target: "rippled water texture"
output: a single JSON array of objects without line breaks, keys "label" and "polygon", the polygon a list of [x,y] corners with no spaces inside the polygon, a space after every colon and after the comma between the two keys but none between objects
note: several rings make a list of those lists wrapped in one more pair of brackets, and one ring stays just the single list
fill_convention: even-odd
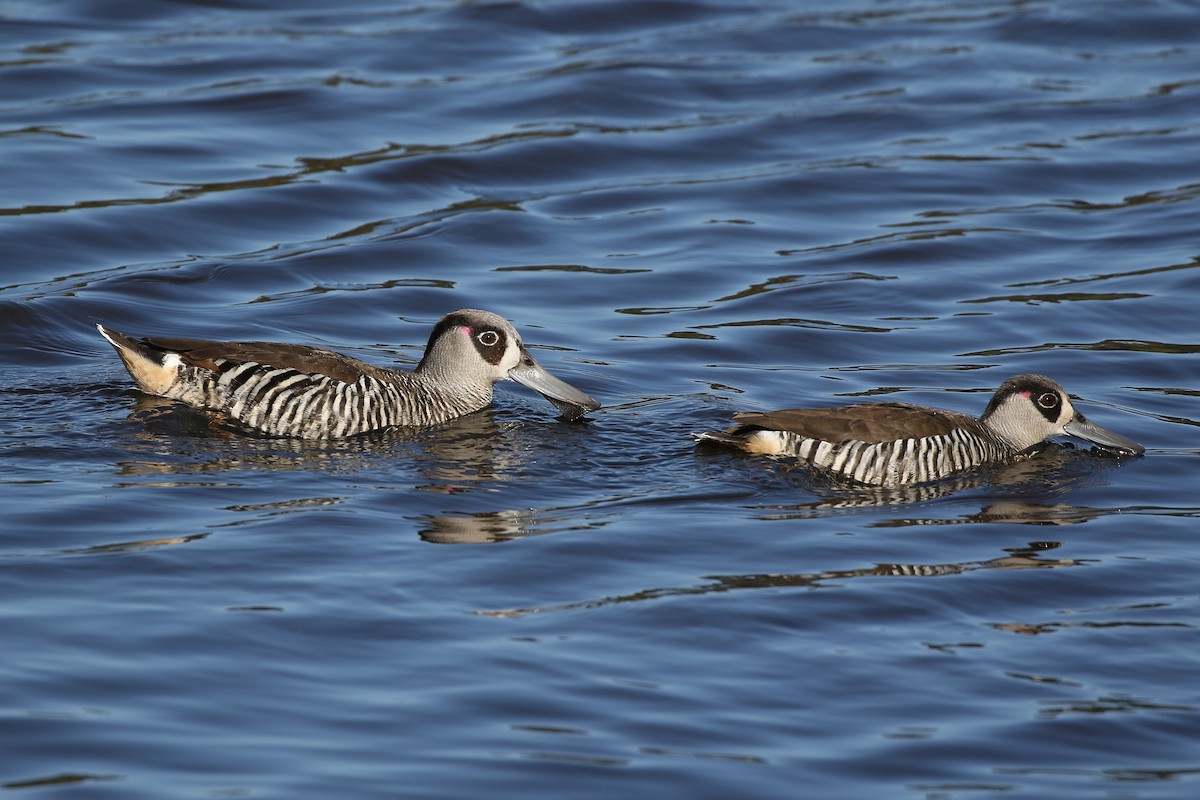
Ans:
[{"label": "rippled water texture", "polygon": [[[0,791],[37,798],[781,798],[1192,798],[1200,789],[1200,601],[1196,539],[1200,42],[1196,2],[655,2],[0,2],[0,645]],[[138,334],[301,341],[384,364],[413,364],[436,318],[457,307],[487,307],[513,320],[544,365],[606,404],[584,424],[563,423],[542,399],[507,383],[491,409],[439,427],[320,444],[232,435],[202,415],[138,393],[94,323]],[[689,433],[722,426],[733,411],[892,398],[979,413],[1002,379],[1023,371],[1056,377],[1091,419],[1148,446],[1144,459],[1106,458],[1061,442],[1032,460],[907,493],[833,488],[782,462],[694,450]]]}]

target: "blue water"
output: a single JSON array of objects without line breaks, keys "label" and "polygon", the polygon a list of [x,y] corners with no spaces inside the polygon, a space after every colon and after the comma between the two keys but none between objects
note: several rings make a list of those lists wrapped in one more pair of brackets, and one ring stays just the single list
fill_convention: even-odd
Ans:
[{"label": "blue water", "polygon": [[[0,17],[0,792],[39,798],[847,798],[1193,798],[1200,789],[1197,302],[1200,297],[1200,6],[1191,2],[771,2],[148,2],[4,2]],[[315,444],[232,435],[201,414],[139,394],[94,323],[136,334],[299,341],[389,365],[412,365],[441,314],[462,307],[490,308],[512,320],[543,365],[606,404],[581,425],[559,421],[550,405],[513,383],[501,386],[493,408],[437,428]],[[735,410],[837,404],[879,396],[979,413],[1004,377],[1036,370],[1060,380],[1090,419],[1147,445],[1143,459],[1110,459],[1064,442],[1032,460],[913,493],[831,489],[784,462],[695,451],[689,433],[723,426]]]}]

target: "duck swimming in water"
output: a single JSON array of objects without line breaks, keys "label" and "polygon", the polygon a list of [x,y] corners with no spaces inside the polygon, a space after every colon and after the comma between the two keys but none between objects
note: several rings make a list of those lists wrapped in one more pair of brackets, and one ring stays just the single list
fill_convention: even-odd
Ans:
[{"label": "duck swimming in water", "polygon": [[1092,423],[1075,410],[1062,386],[1042,375],[1018,375],[1003,382],[979,419],[962,413],[897,402],[864,403],[840,407],[737,413],[733,418],[736,425],[724,431],[693,434],[696,440],[730,446],[752,454],[792,456],[804,464],[862,484],[890,487],[936,480],[982,465],[1010,460],[1052,437],[1066,433],[1120,454],[1141,455],[1145,449],[1134,441]]},{"label": "duck swimming in water", "polygon": [[315,439],[342,437],[395,426],[430,426],[483,409],[491,403],[494,383],[512,379],[547,397],[570,420],[601,407],[597,401],[546,371],[527,351],[516,329],[505,319],[488,311],[465,309],[447,314],[434,326],[421,362],[411,371],[376,366],[336,352],[302,345],[267,342],[225,342],[177,338],[135,338],[98,324],[99,332],[111,343],[141,390],[225,415],[245,427],[269,435]]}]

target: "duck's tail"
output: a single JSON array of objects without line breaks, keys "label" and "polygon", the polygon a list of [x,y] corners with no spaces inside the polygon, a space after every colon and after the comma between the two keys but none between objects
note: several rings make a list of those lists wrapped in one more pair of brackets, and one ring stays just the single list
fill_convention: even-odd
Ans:
[{"label": "duck's tail", "polygon": [[170,387],[175,381],[182,362],[179,354],[150,348],[137,339],[97,323],[97,328],[102,336],[114,347],[128,371],[143,391],[157,395],[167,395]]}]

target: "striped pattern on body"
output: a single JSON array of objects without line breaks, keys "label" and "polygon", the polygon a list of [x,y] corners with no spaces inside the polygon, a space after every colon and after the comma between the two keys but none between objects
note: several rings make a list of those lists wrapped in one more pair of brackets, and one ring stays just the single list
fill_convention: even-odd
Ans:
[{"label": "striped pattern on body", "polygon": [[778,437],[780,455],[789,455],[841,477],[869,485],[893,486],[937,480],[984,464],[1006,460],[1015,454],[1009,447],[963,428],[956,428],[944,434],[879,442],[850,441],[835,443],[786,431],[761,431],[757,435]]},{"label": "striped pattern on body", "polygon": [[216,372],[182,363],[172,385],[165,394],[198,407],[217,409],[243,425],[271,435],[305,438],[341,437],[397,425],[431,425],[474,411],[490,402],[490,396],[452,396],[422,387],[425,391],[413,392],[415,380],[400,372],[389,380],[365,374],[350,383],[321,374],[309,374],[296,369],[216,358]]}]

